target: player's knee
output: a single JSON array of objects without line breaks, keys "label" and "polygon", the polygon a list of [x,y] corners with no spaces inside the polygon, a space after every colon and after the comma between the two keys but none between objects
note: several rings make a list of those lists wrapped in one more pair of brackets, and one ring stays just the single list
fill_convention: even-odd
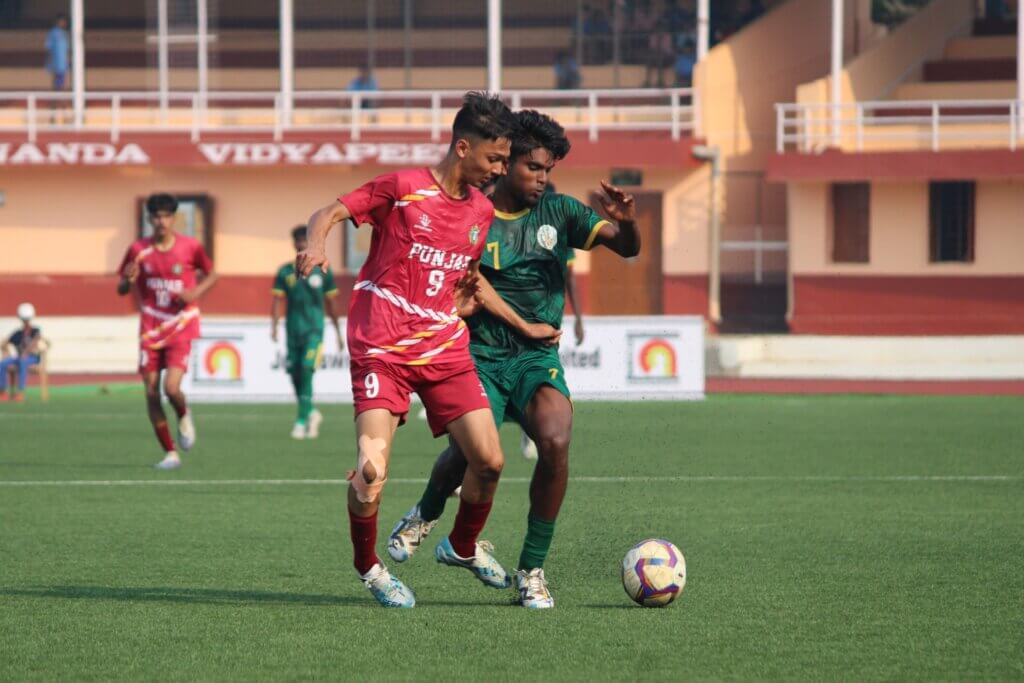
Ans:
[{"label": "player's knee", "polygon": [[541,435],[536,442],[539,456],[543,458],[552,465],[557,465],[566,463],[568,458],[568,454],[571,438],[571,433],[566,431],[559,430],[548,434]]},{"label": "player's knee", "polygon": [[146,401],[152,403],[156,402],[159,403],[160,399],[160,395],[159,388],[156,384],[152,385],[148,384],[144,386]]},{"label": "player's knee", "polygon": [[481,451],[479,456],[473,464],[473,469],[478,478],[487,481],[496,481],[500,478],[504,465],[504,458],[500,446],[496,446]]},{"label": "player's knee", "polygon": [[349,479],[359,501],[363,503],[372,503],[378,499],[386,481],[386,458],[385,454],[386,444],[385,440],[380,438],[372,438],[364,435],[359,438],[357,469],[349,473]]}]

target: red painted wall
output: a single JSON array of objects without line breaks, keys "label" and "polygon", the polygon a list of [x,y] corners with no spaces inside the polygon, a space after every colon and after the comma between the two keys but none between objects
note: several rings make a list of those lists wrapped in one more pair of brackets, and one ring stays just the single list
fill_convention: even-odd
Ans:
[{"label": "red painted wall", "polygon": [[1024,333],[1024,277],[1002,276],[856,276],[794,275],[794,309],[790,324],[791,332],[805,334],[868,335],[972,335]]},{"label": "red painted wall", "polygon": [[[116,293],[117,278],[113,275],[0,275],[0,315],[13,315],[18,303],[31,300],[41,316],[104,315],[127,315],[135,312],[131,297],[119,297]],[[204,313],[227,315],[269,315],[272,274],[265,277],[255,276],[222,275],[214,288],[200,304]],[[707,277],[700,275],[666,275],[663,284],[664,313],[669,314],[687,314],[704,315],[707,310]],[[578,300],[585,313],[589,310],[589,278],[587,273],[577,273],[576,278]],[[336,275],[342,308],[346,311],[354,277],[347,274]]]}]

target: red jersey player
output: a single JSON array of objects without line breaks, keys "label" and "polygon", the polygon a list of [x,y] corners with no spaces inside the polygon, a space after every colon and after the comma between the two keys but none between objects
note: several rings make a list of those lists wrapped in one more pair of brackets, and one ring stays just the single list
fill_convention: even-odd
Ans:
[{"label": "red jersey player", "polygon": [[469,333],[456,308],[456,285],[476,269],[493,215],[493,207],[477,188],[505,172],[510,152],[510,135],[516,124],[510,112],[498,98],[469,92],[454,120],[452,142],[446,156],[436,167],[405,170],[382,175],[315,212],[309,221],[309,246],[297,256],[297,270],[304,276],[326,261],[323,244],[332,226],[347,219],[374,226],[369,256],[358,277],[349,306],[347,338],[352,359],[351,368],[356,418],[357,468],[349,474],[348,506],[355,568],[375,598],[386,607],[413,607],[414,594],[385,568],[375,552],[378,510],[396,428],[406,420],[411,392],[415,391],[423,401],[434,437],[446,433],[467,450],[468,468],[453,531],[438,544],[434,557],[440,562],[469,569],[488,586],[503,588],[510,584],[507,573],[477,538],[486,521],[504,461],[494,421],[468,349]]},{"label": "red jersey player", "polygon": [[[192,340],[199,335],[199,310],[195,303],[217,282],[212,262],[197,239],[175,233],[174,224],[178,204],[175,198],[167,194],[154,194],[147,199],[146,206],[154,236],[136,241],[127,250],[119,270],[121,277],[117,291],[122,296],[135,289],[140,312],[140,352],[139,370],[143,379],[149,418],[166,456],[155,466],[160,469],[177,469],[181,463],[169,431],[160,396],[160,372],[165,371],[163,390],[178,416],[178,441],[183,451],[189,450],[195,443],[195,429],[180,384],[188,365]],[[202,281],[198,283],[197,270],[204,273]]]}]

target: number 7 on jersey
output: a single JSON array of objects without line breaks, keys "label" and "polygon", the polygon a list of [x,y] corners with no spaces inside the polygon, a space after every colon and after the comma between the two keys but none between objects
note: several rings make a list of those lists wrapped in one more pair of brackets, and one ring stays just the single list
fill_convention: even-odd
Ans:
[{"label": "number 7 on jersey", "polygon": [[495,270],[500,270],[499,246],[499,242],[494,241],[486,243],[486,250],[492,254],[493,258],[493,266]]}]

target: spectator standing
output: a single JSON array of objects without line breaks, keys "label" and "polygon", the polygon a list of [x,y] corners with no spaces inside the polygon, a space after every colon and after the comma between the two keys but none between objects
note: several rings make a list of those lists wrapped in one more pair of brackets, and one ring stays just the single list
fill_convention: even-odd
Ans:
[{"label": "spectator standing", "polygon": [[67,29],[67,19],[64,13],[57,15],[53,26],[47,34],[45,44],[47,58],[45,67],[52,79],[52,87],[54,91],[63,91],[67,83],[67,75],[69,68],[69,39]]},{"label": "spectator standing", "polygon": [[[365,65],[360,68],[358,75],[349,84],[347,89],[352,92],[375,92],[380,90],[376,79],[368,65]],[[364,98],[361,103],[361,108],[367,109],[375,107],[375,101]]]},{"label": "spectator standing", "polygon": [[692,87],[693,72],[695,65],[695,48],[691,40],[687,40],[676,56],[673,70],[675,75],[674,87]]},{"label": "spectator standing", "polygon": [[580,88],[581,82],[581,77],[578,65],[574,56],[566,51],[560,51],[557,55],[556,60],[553,67],[555,76],[556,88],[561,90],[563,89],[567,90]]}]

